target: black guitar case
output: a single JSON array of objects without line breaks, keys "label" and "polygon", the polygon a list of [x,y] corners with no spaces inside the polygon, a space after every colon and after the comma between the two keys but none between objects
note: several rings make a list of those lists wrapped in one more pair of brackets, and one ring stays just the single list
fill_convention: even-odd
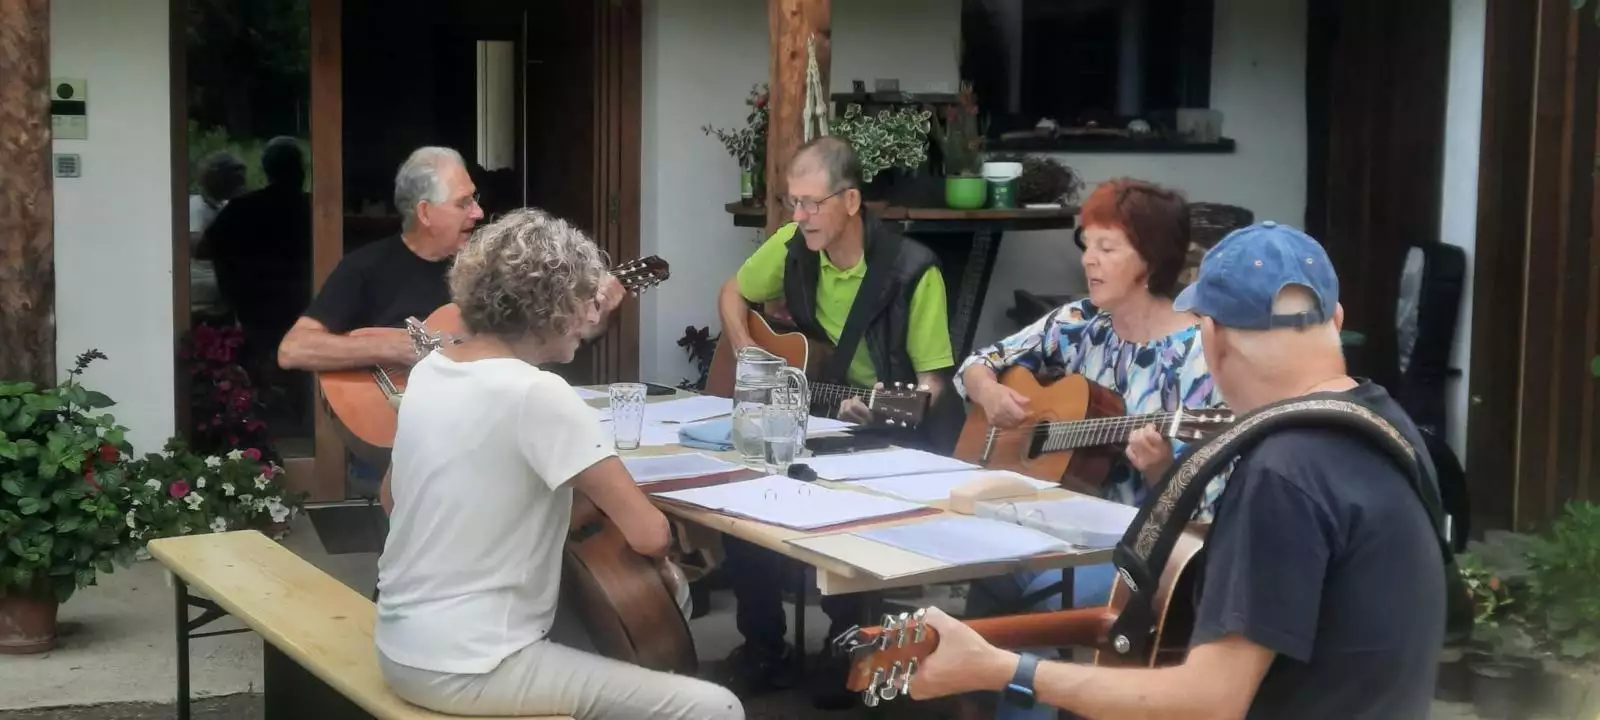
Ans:
[{"label": "black guitar case", "polygon": [[[1419,282],[1403,282],[1397,324],[1401,329],[1410,324],[1414,326],[1414,339],[1408,349],[1402,342],[1400,362],[1400,384],[1392,394],[1419,428],[1438,474],[1437,480],[1444,509],[1451,519],[1451,539],[1456,552],[1464,551],[1470,530],[1470,510],[1462,463],[1444,440],[1448,425],[1447,394],[1450,382],[1462,373],[1450,367],[1450,355],[1455,343],[1456,331],[1465,284],[1466,256],[1461,248],[1440,242],[1414,244],[1409,251],[1422,257]],[[1400,315],[1409,309],[1411,317]]]}]

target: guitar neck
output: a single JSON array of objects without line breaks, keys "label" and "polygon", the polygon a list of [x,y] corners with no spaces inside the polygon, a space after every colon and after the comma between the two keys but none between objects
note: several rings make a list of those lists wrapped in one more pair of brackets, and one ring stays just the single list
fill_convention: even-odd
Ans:
[{"label": "guitar neck", "polygon": [[1105,606],[967,620],[966,624],[992,645],[1004,649],[1017,649],[1029,647],[1097,647],[1103,643],[1116,616]]},{"label": "guitar neck", "polygon": [[1159,432],[1178,415],[1173,412],[1159,412],[1137,415],[1096,418],[1084,420],[1056,422],[1041,426],[1039,430],[1044,436],[1041,450],[1045,452],[1056,452],[1082,448],[1125,443],[1134,431],[1147,425],[1155,425]]}]

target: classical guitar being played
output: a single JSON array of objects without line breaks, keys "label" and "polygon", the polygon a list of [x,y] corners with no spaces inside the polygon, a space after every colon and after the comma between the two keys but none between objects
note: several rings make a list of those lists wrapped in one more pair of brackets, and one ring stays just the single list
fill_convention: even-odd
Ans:
[{"label": "classical guitar being played", "polygon": [[1092,494],[1108,473],[1112,457],[1108,454],[1077,451],[1125,444],[1133,430],[1153,424],[1169,439],[1196,441],[1228,426],[1234,415],[1229,409],[1183,409],[1178,411],[1125,415],[1123,401],[1115,393],[1078,375],[1067,375],[1047,385],[1039,383],[1028,368],[1019,366],[1002,371],[997,381],[1028,398],[1025,420],[1014,428],[994,428],[981,407],[972,403],[952,456],[991,469],[1009,470]]},{"label": "classical guitar being played", "polygon": [[[752,338],[757,346],[778,357],[807,375],[816,413],[834,418],[842,401],[852,397],[860,399],[872,413],[875,425],[899,428],[917,428],[929,408],[931,395],[925,386],[917,387],[899,383],[881,389],[859,388],[816,381],[817,375],[826,364],[833,348],[828,344],[810,337],[797,330],[778,332],[761,313],[751,308],[746,315],[746,324]],[[737,363],[734,351],[724,332],[716,348],[707,378],[705,393],[721,397],[732,397]]]},{"label": "classical guitar being played", "polygon": [[[386,465],[397,427],[397,409],[403,395],[409,370],[405,368],[371,367],[344,371],[322,372],[317,374],[321,397],[347,449],[365,461],[380,467]],[[425,320],[408,322],[408,328],[420,354],[443,342],[459,337],[463,331],[458,306],[448,304],[438,309]],[[670,265],[656,255],[619,265],[612,273],[629,293],[636,295],[670,278]],[[375,329],[358,329],[349,334],[353,336],[383,332]]]}]

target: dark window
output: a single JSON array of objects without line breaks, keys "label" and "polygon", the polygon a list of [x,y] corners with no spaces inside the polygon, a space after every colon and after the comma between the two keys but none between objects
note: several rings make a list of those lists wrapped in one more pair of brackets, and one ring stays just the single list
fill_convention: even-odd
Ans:
[{"label": "dark window", "polygon": [[962,76],[972,81],[982,109],[991,119],[991,135],[1033,127],[1041,118],[1051,118],[1062,128],[1085,126],[1092,122],[1104,127],[1124,127],[1136,117],[1160,124],[1176,108],[1209,108],[1213,0],[964,0],[962,23],[963,47]]}]

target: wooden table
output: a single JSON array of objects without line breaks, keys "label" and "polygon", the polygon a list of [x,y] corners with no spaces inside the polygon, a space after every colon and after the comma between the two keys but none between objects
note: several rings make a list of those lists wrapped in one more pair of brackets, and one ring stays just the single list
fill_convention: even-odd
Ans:
[{"label": "wooden table", "polygon": [[[868,203],[877,218],[906,235],[921,241],[937,254],[947,283],[951,339],[955,356],[960,358],[970,354],[1003,233],[1012,231],[1072,230],[1075,226],[1078,208],[1074,206],[1046,209],[991,209],[959,210],[939,207],[915,208]],[[766,219],[765,208],[734,202],[724,206],[737,227],[765,228]]]},{"label": "wooden table", "polygon": [[[656,504],[666,513],[718,532],[725,533],[769,549],[815,568],[819,592],[825,595],[865,592],[969,580],[1006,574],[1022,570],[1063,569],[1111,562],[1112,549],[1100,549],[1050,554],[1021,560],[941,567],[891,578],[880,578],[850,563],[796,546],[788,541],[832,533],[811,533],[732,516],[679,503],[657,499]],[[623,458],[696,452],[737,464],[742,463],[737,451],[714,452],[677,445],[644,447],[619,453]],[[918,522],[959,515],[947,510],[947,501],[929,503],[941,511],[937,514],[881,522],[873,526],[879,527]],[[862,539],[860,546],[873,552],[915,555],[888,545]],[[1065,489],[1051,488],[1038,493],[1041,500],[1068,498],[1078,494]],[[818,485],[850,492],[870,492],[850,484],[818,480]],[[689,396],[694,393],[680,390],[673,396],[653,396],[648,401],[659,402]],[[609,401],[599,398],[590,403],[603,408]],[[937,563],[931,559],[921,558],[928,563]]]}]

